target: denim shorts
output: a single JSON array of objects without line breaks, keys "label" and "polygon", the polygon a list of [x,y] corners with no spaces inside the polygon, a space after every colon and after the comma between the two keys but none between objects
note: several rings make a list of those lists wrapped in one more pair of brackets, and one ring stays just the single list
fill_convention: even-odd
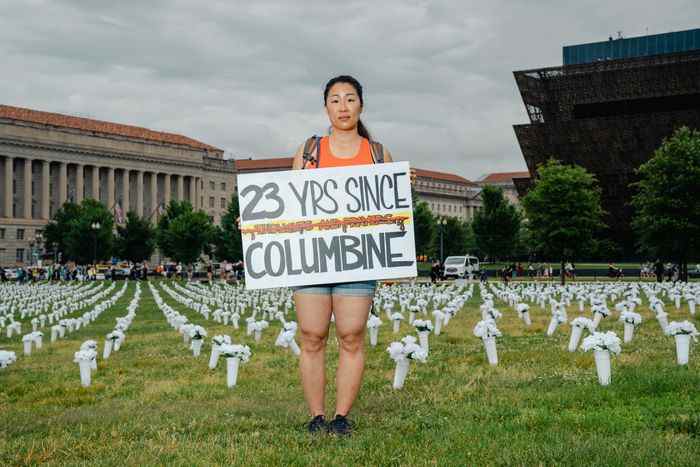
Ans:
[{"label": "denim shorts", "polygon": [[290,288],[296,293],[330,295],[363,296],[373,297],[376,287],[376,280],[371,280],[369,281],[364,281],[328,284],[319,284],[304,286],[296,286]]}]

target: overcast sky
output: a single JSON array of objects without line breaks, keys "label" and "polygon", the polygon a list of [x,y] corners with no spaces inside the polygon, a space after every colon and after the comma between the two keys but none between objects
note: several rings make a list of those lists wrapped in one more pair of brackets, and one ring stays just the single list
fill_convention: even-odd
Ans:
[{"label": "overcast sky", "polygon": [[561,45],[603,40],[621,30],[626,37],[700,27],[699,0],[618,0],[580,0],[574,3],[551,0],[425,1],[314,1],[76,0],[0,0],[0,103],[94,118],[179,133],[224,149],[229,156],[259,158],[289,156],[308,135],[324,132],[328,124],[322,106],[322,90],[327,79],[339,74],[352,74],[365,86],[365,121],[377,140],[383,142],[399,160],[409,160],[415,167],[452,172],[473,180],[488,172],[522,170],[526,167],[511,125],[528,121],[511,71],[561,64]]}]

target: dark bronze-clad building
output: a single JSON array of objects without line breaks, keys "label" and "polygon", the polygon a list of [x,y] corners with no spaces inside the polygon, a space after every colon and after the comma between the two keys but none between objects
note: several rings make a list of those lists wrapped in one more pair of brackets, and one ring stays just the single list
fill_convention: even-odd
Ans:
[{"label": "dark bronze-clad building", "polygon": [[[667,136],[683,125],[700,129],[700,29],[624,39],[620,38],[594,43],[563,47],[563,66],[517,71],[514,75],[530,120],[528,124],[513,125],[515,132],[530,173],[534,175],[538,165],[553,157],[569,164],[578,164],[595,174],[601,184],[603,207],[608,213],[605,220],[610,229],[609,235],[628,256],[634,253],[634,240],[630,225],[632,213],[629,203],[632,193],[629,184],[635,180],[635,169],[649,158]],[[529,185],[528,180],[518,179],[515,183],[522,195]]]}]

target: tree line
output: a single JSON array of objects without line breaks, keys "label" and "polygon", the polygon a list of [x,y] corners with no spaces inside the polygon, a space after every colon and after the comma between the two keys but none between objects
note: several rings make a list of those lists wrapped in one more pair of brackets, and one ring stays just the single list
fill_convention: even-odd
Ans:
[{"label": "tree line", "polygon": [[[535,258],[560,261],[563,281],[564,262],[582,259],[604,259],[614,253],[615,246],[601,234],[605,229],[598,182],[595,176],[579,166],[563,164],[553,158],[538,168],[531,188],[518,208],[508,202],[500,188],[487,186],[481,192],[483,206],[469,223],[453,217],[436,217],[425,202],[419,202],[413,193],[413,217],[417,256],[424,258],[444,258],[448,256],[470,254],[491,260],[531,259]],[[66,203],[56,213],[44,232],[47,250],[61,253],[62,258],[84,264],[116,257],[135,262],[149,259],[157,247],[163,256],[184,264],[191,264],[205,254],[218,260],[238,261],[242,259],[241,235],[236,222],[239,215],[238,199],[234,193],[219,226],[215,226],[205,212],[196,210],[186,201],[171,201],[163,210],[155,225],[131,212],[127,213],[125,225],[115,225],[113,214],[97,200],[86,199],[80,204]],[[687,280],[687,262],[697,258],[700,247],[700,132],[683,127],[665,140],[649,160],[637,169],[637,180],[631,187],[636,191],[630,202],[634,209],[633,228],[636,234],[638,251],[645,256],[675,261],[680,267],[681,278]]]}]

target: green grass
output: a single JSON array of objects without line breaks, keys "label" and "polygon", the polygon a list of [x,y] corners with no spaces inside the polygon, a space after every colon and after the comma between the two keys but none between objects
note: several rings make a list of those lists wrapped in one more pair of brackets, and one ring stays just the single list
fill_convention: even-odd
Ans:
[{"label": "green grass", "polygon": [[[106,361],[100,360],[91,388],[80,388],[78,367],[71,357],[85,339],[97,338],[100,343],[133,296],[133,283],[118,303],[87,328],[73,334],[0,371],[0,466],[45,463],[51,465],[412,465],[555,464],[584,465],[697,465],[700,448],[700,378],[695,349],[691,349],[690,369],[676,366],[673,339],[662,335],[648,308],[639,309],[645,319],[633,342],[624,346],[622,355],[614,360],[612,386],[598,386],[592,354],[566,352],[569,325],[562,326],[552,338],[543,336],[549,316],[532,306],[533,326],[524,330],[514,311],[497,302],[504,316],[498,324],[505,336],[498,341],[500,365],[489,368],[480,342],[471,332],[479,318],[478,295],[452,320],[442,336],[431,336],[431,353],[428,364],[412,364],[404,390],[391,390],[393,364],[384,349],[395,337],[386,321],[380,329],[380,346],[368,349],[364,385],[352,415],[358,426],[351,439],[311,438],[302,430],[307,414],[298,377],[297,359],[273,345],[279,325],[265,331],[261,344],[245,337],[245,332],[209,322],[160,293],[168,303],[208,330],[209,336],[224,332],[252,347],[253,359],[241,367],[237,387],[227,390],[223,365],[214,371],[207,370],[208,342],[199,360],[194,358],[157,308],[147,287],[143,287],[142,302],[123,348]],[[332,411],[337,350],[332,334],[328,354],[329,393],[328,410]],[[21,342],[1,337],[0,345],[21,354]],[[601,328],[622,333],[621,323],[604,319]],[[670,320],[688,316],[688,311],[668,307]],[[403,324],[401,337],[410,330]],[[570,319],[578,315],[572,307]]]}]

